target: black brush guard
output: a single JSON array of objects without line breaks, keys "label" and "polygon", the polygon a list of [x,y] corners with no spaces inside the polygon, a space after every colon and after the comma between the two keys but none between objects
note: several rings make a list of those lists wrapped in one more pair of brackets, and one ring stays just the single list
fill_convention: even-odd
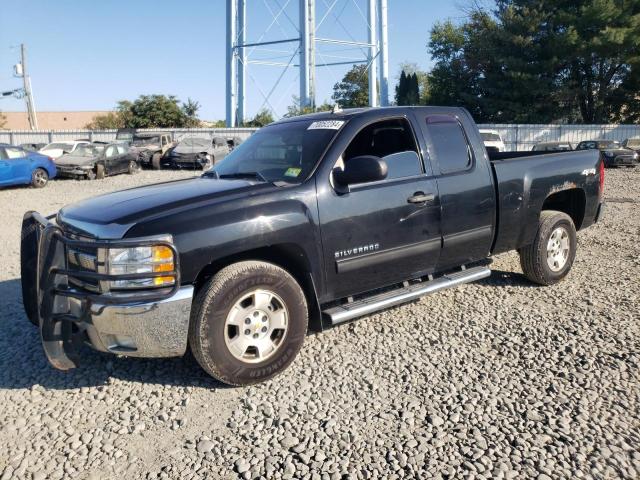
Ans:
[{"label": "black brush guard", "polygon": [[[178,258],[177,252],[173,244],[165,239],[152,238],[115,240],[82,240],[71,238],[50,218],[46,218],[37,212],[29,211],[23,217],[21,237],[21,283],[24,309],[30,321],[39,327],[44,351],[49,361],[56,369],[67,370],[79,366],[78,347],[87,341],[83,326],[91,322],[89,313],[92,304],[107,305],[130,305],[139,303],[159,301],[171,297],[178,291],[180,284]],[[116,275],[97,272],[69,269],[67,255],[68,248],[97,249],[141,247],[151,245],[169,247],[174,255],[174,271]],[[108,286],[111,281],[152,278],[172,275],[175,279],[173,286],[155,289],[137,290],[130,293],[119,291],[112,292]],[[99,286],[96,292],[69,285],[70,277],[80,282],[92,281]],[[70,299],[76,299],[80,304],[79,314],[71,312]]]}]

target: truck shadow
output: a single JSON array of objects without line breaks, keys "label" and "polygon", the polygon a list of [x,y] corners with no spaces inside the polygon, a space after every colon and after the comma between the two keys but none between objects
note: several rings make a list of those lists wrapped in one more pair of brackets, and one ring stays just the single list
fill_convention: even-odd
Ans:
[{"label": "truck shadow", "polygon": [[491,276],[473,283],[478,285],[492,287],[519,287],[536,288],[541,286],[529,281],[521,272],[516,272],[492,269]]},{"label": "truck shadow", "polygon": [[41,347],[38,329],[28,321],[23,309],[20,278],[0,282],[0,364],[0,389],[30,389],[35,386],[40,386],[46,389],[73,390],[88,387],[106,385],[115,379],[139,383],[153,383],[169,386],[198,386],[211,389],[227,388],[227,386],[213,379],[204,372],[189,353],[182,358],[154,359],[122,358],[96,351],[84,346],[80,352],[81,364],[78,368],[65,372],[54,369],[48,362]]}]

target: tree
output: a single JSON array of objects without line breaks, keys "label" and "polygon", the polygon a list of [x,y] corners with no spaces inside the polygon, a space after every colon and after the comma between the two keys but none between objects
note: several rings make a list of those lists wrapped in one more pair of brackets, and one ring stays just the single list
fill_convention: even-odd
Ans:
[{"label": "tree", "polygon": [[354,65],[345,75],[342,80],[334,85],[332,99],[343,108],[365,107],[369,105],[368,89],[369,73],[366,64]]},{"label": "tree", "polygon": [[119,116],[118,112],[110,112],[106,114],[94,116],[91,122],[85,126],[86,129],[93,130],[99,130],[114,129],[123,128],[124,124],[121,117]]},{"label": "tree", "polygon": [[396,89],[395,100],[397,105],[405,106],[410,105],[420,105],[420,91],[418,77],[416,73],[406,73],[403,69]]},{"label": "tree", "polygon": [[173,128],[196,127],[201,123],[197,116],[200,107],[200,103],[189,98],[182,106],[175,96],[155,95],[142,95],[134,101],[123,100],[118,102],[115,111],[104,115],[98,115],[85,127],[89,129],[141,128]]},{"label": "tree", "polygon": [[200,103],[189,98],[182,104],[181,108],[183,112],[187,117],[187,127],[196,127],[200,125],[200,121],[197,114],[201,107]]},{"label": "tree", "polygon": [[621,2],[614,0],[497,0],[496,10],[491,13],[476,8],[462,25],[446,22],[435,25],[431,32],[429,46],[435,65],[429,77],[432,103],[466,106],[479,121],[545,123],[552,121],[596,123],[636,121],[640,118],[640,100],[637,95],[640,85],[640,51],[637,40],[640,36],[640,1]]},{"label": "tree", "polygon": [[134,128],[160,128],[183,127],[187,126],[189,119],[179,105],[179,101],[175,96],[155,95],[142,95],[130,105],[126,116],[125,127]]},{"label": "tree", "polygon": [[248,127],[256,127],[260,128],[273,122],[274,118],[271,112],[268,109],[264,108],[257,112],[254,118],[247,122],[245,122],[243,126]]},{"label": "tree", "polygon": [[318,112],[327,111],[331,111],[334,106],[326,101],[320,105],[315,107],[311,106],[307,106],[301,107],[300,103],[300,99],[297,95],[293,95],[292,100],[292,105],[287,107],[287,112],[284,117],[292,117],[307,114]]}]

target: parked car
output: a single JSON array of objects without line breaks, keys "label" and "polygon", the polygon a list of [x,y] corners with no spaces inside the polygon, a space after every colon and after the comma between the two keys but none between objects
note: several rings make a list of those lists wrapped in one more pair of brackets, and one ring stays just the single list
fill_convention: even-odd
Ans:
[{"label": "parked car", "polygon": [[612,140],[592,140],[588,141],[582,141],[577,145],[576,150],[599,150],[603,157],[605,167],[616,167],[620,166],[635,167],[638,163],[639,154],[633,150],[623,147],[618,141]]},{"label": "parked car", "polygon": [[622,142],[622,146],[625,148],[633,150],[640,155],[640,138],[627,138]]},{"label": "parked car", "polygon": [[480,134],[486,149],[490,152],[505,152],[505,145],[502,138],[498,132],[494,130],[487,130],[481,129]]},{"label": "parked car", "polygon": [[36,152],[43,148],[46,144],[44,143],[24,143],[20,145],[20,147],[27,151],[31,151]]},{"label": "parked car", "polygon": [[150,167],[154,169],[161,169],[161,159],[169,150],[175,146],[170,133],[163,132],[153,133],[147,133],[137,132],[133,134],[131,143],[133,150],[137,153],[139,161],[143,166]]},{"label": "parked car", "polygon": [[235,136],[226,140],[230,151],[237,147],[243,142],[242,138]]},{"label": "parked car", "polygon": [[110,144],[90,144],[80,146],[72,153],[64,155],[57,160],[58,174],[63,177],[94,179],[101,179],[106,176],[122,173],[135,174],[140,167],[137,153],[133,151],[125,143],[112,143]]},{"label": "parked car", "polygon": [[83,145],[87,145],[91,142],[85,141],[59,141],[50,143],[39,150],[39,152],[56,160],[64,154],[73,153],[78,146]]},{"label": "parked car", "polygon": [[542,142],[534,145],[531,151],[572,151],[573,147],[571,143],[567,142]]},{"label": "parked car", "polygon": [[161,161],[161,165],[165,167],[180,168],[198,168],[207,169],[224,158],[229,152],[229,147],[225,138],[217,136],[211,138],[193,137],[182,138],[176,146],[167,151]]},{"label": "parked car", "polygon": [[21,147],[7,144],[0,144],[0,187],[19,185],[30,185],[36,188],[41,188],[47,185],[48,181],[56,176],[56,167],[52,158],[37,152],[28,151]]},{"label": "parked car", "polygon": [[321,330],[434,292],[490,276],[487,257],[511,250],[518,250],[525,277],[541,285],[556,284],[569,274],[577,252],[576,232],[598,222],[603,210],[604,168],[597,151],[560,152],[530,156],[530,152],[508,152],[519,161],[490,161],[472,116],[464,109],[445,107],[392,107],[326,112],[286,119],[262,128],[201,177],[151,185],[103,195],[65,207],[49,219],[33,211],[25,215],[22,228],[21,263],[23,302],[29,319],[40,326],[43,347],[50,362],[59,369],[73,368],[78,360],[73,346],[84,342],[103,352],[141,357],[183,356],[188,344],[197,361],[212,376],[228,384],[245,385],[269,379],[289,366],[300,349],[308,330]]}]

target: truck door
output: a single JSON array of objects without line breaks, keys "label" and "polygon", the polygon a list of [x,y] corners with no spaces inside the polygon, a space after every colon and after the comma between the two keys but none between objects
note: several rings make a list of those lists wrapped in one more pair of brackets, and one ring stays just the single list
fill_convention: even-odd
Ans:
[{"label": "truck door", "polygon": [[327,158],[333,168],[343,168],[354,156],[373,155],[381,158],[387,163],[388,173],[386,180],[350,186],[346,193],[337,188],[330,173],[329,178],[318,176],[318,204],[326,277],[326,293],[328,298],[340,298],[426,274],[431,273],[436,265],[441,247],[439,201],[436,182],[425,169],[413,129],[405,117],[387,119],[353,128],[340,134],[348,136],[343,148],[332,150],[335,158]]},{"label": "truck door", "polygon": [[443,114],[417,113],[423,130],[431,163],[436,174],[442,212],[441,224],[443,240],[443,246],[437,269],[442,270],[480,260],[488,256],[493,238],[496,212],[495,193],[491,168],[483,146],[475,132],[477,128],[471,119],[461,111],[459,115],[451,113]]}]

